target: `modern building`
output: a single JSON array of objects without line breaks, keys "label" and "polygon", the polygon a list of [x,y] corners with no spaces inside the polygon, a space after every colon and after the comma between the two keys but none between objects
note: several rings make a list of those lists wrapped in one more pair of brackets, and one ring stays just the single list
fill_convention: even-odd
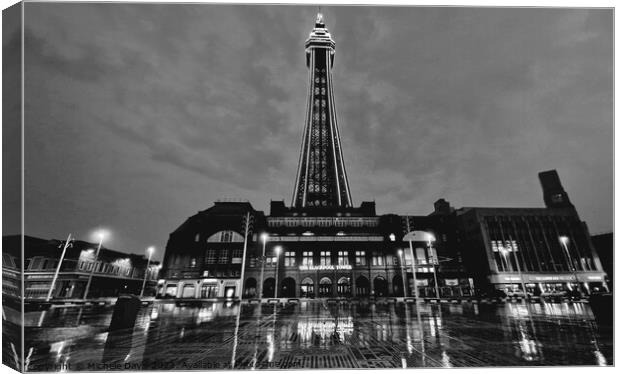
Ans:
[{"label": "modern building", "polygon": [[609,233],[604,233],[600,234],[592,235],[592,241],[600,260],[603,269],[607,275],[607,284],[610,289],[613,288],[614,262],[614,238],[613,231]]},{"label": "modern building", "polygon": [[158,288],[158,297],[191,298],[354,298],[395,296],[444,297],[460,297],[497,288],[516,289],[522,287],[543,292],[581,286],[587,292],[594,287],[605,287],[604,274],[585,225],[579,218],[554,171],[541,173],[546,208],[470,208],[454,209],[443,198],[437,201],[433,212],[426,216],[377,215],[374,202],[363,202],[358,206],[354,205],[349,187],[337,123],[332,74],[335,54],[335,44],[320,13],[305,45],[309,81],[305,124],[291,204],[288,208],[284,201],[271,201],[269,215],[254,209],[249,202],[219,201],[212,207],[189,218],[170,235]]},{"label": "modern building", "polygon": [[[66,252],[58,273],[51,299],[80,299],[84,297],[89,277],[92,277],[87,298],[114,297],[121,293],[129,293],[140,294],[144,282],[145,286],[144,296],[154,296],[160,267],[158,262],[150,261],[143,256],[115,251],[102,247],[95,260],[98,244],[73,239],[67,247]],[[53,239],[49,240],[27,236],[24,236],[24,300],[43,300],[47,299],[62,253],[65,242]],[[14,262],[18,257],[13,254],[21,252],[22,237],[19,235],[3,236],[3,294],[21,297],[12,278],[8,279],[7,275],[17,271],[17,279],[21,282],[19,271],[21,264]],[[144,278],[147,262],[149,262],[146,284]]]},{"label": "modern building", "polygon": [[561,184],[557,172],[553,170],[539,173],[539,177],[543,190],[544,208],[463,208],[456,210],[461,247],[467,267],[474,275],[475,283],[482,288],[489,286],[510,292],[526,290],[533,294],[560,293],[566,291],[577,290],[586,294],[596,291],[608,290],[604,271],[595,248],[592,243],[586,223],[582,221]]}]

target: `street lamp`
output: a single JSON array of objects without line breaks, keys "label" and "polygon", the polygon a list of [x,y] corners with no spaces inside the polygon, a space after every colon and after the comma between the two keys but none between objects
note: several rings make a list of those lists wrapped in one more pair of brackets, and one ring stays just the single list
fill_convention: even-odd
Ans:
[{"label": "street lamp", "polygon": [[278,296],[278,274],[279,256],[282,249],[282,247],[281,246],[277,246],[273,249],[275,250],[276,258],[275,278],[275,298],[279,297]]},{"label": "street lamp", "polygon": [[[518,257],[517,257],[516,253],[518,249],[516,243],[513,245],[512,237],[509,237],[510,241],[510,246],[511,250],[506,249],[502,244],[500,251],[504,257],[507,264],[509,263],[508,257],[508,252],[512,251],[513,253],[519,277],[524,294],[524,298],[528,298],[528,294],[526,286],[523,277]],[[510,264],[510,268],[512,272],[512,264]]]},{"label": "street lamp", "polygon": [[577,290],[581,295],[581,291],[578,278],[576,272],[576,270],[571,259],[570,254],[568,247],[569,239],[567,236],[560,236],[559,239],[562,244],[567,256],[567,260],[568,262],[569,268],[573,274],[575,281],[577,284]]},{"label": "street lamp", "polygon": [[155,249],[155,247],[151,246],[147,248],[148,256],[147,265],[146,265],[144,277],[140,295],[140,297],[143,297],[143,295],[145,288],[147,277],[148,272],[151,259],[151,257]]},{"label": "street lamp", "polygon": [[415,300],[417,305],[418,299],[418,288],[417,284],[416,265],[416,258],[414,254],[413,247],[412,243],[415,235],[411,230],[409,219],[409,217],[406,217],[406,226],[407,232],[403,239],[408,241],[412,259],[412,266],[413,284]]},{"label": "street lamp", "polygon": [[428,232],[427,237],[429,252],[432,257],[433,271],[435,286],[435,290],[436,296],[439,300],[440,297],[437,276],[437,269],[436,265],[438,261],[436,254],[433,249],[432,244],[435,240],[435,238],[433,234],[429,233]]},{"label": "street lamp", "polygon": [[66,253],[67,248],[72,245],[72,239],[71,234],[69,234],[66,242],[64,243],[62,253],[60,258],[54,275],[53,278],[50,289],[46,298],[46,302],[49,302],[53,293],[60,269]]},{"label": "street lamp", "polygon": [[266,241],[267,243],[269,237],[267,233],[262,233],[260,236],[263,245],[262,246],[261,268],[260,285],[259,299],[263,297],[263,291],[264,275],[265,257],[265,253]]},{"label": "street lamp", "polygon": [[403,250],[401,249],[398,250],[399,260],[400,264],[402,281],[403,285],[403,297],[406,297],[407,295],[406,279],[406,276],[403,270],[404,266],[403,255]]},{"label": "street lamp", "polygon": [[99,239],[99,243],[96,251],[92,269],[91,269],[84,294],[83,300],[87,299],[91,284],[93,276],[97,263],[99,253],[102,246],[102,243],[104,239],[108,236],[108,232],[102,229],[95,232],[94,236]]}]

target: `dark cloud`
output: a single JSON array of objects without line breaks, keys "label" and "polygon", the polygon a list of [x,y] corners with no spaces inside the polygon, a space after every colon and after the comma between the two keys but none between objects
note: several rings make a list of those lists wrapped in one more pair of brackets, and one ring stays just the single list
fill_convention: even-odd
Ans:
[{"label": "dark cloud", "polygon": [[[290,201],[303,125],[307,77],[303,45],[314,22],[315,7],[172,4],[26,4],[26,185],[27,233],[58,238],[70,231],[85,237],[90,228],[105,224],[116,232],[110,246],[137,252],[150,243],[163,247],[169,233],[187,217],[222,197],[246,197],[259,209],[267,209],[270,198]],[[536,173],[556,167],[574,203],[594,232],[612,229],[612,10],[540,9],[354,7],[325,8],[327,24],[337,43],[334,75],[336,99],[345,160],[355,201],[376,200],[380,212],[427,214],[435,200],[443,196],[457,206],[540,206],[542,201]]]}]

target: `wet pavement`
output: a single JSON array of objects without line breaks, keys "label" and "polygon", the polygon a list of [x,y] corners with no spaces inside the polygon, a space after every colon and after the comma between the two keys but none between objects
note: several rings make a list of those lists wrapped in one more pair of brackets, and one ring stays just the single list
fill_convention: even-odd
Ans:
[{"label": "wet pavement", "polygon": [[134,329],[107,332],[114,307],[106,306],[55,307],[47,311],[26,313],[26,369],[31,371],[126,370],[284,369],[299,368],[370,368],[577,365],[613,365],[612,326],[598,326],[587,304],[573,303],[541,304],[511,303],[496,305],[458,304],[422,305],[389,304],[385,305],[363,304],[329,305],[319,300],[284,306],[204,302],[198,306],[177,306],[173,303],[157,302],[141,309]]}]

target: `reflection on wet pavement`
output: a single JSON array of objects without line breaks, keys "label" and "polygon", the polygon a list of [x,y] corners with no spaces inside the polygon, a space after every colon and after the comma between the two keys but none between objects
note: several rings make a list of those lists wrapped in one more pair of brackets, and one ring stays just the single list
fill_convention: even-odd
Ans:
[{"label": "reflection on wet pavement", "polygon": [[69,307],[26,313],[26,350],[28,370],[45,371],[108,370],[227,369],[347,368],[500,366],[553,365],[612,365],[612,328],[597,325],[587,304],[519,304],[489,305],[465,304],[421,305],[389,304],[385,305],[363,304],[329,305],[318,300],[285,306],[223,303],[204,303],[198,307],[187,307],[161,302],[142,308],[134,329],[107,333],[113,307]]}]

